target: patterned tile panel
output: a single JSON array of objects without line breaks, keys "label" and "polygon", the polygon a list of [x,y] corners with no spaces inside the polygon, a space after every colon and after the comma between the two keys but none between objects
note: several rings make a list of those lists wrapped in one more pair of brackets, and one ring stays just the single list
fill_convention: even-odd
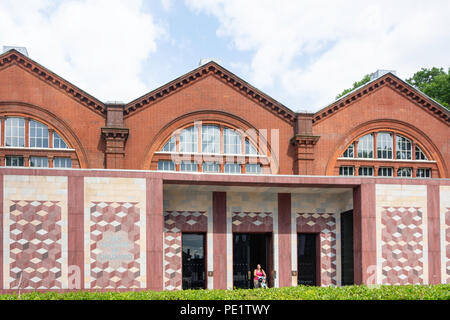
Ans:
[{"label": "patterned tile panel", "polygon": [[445,253],[446,258],[445,261],[445,272],[444,283],[450,284],[450,208],[446,208],[445,219],[446,228],[445,233],[445,247],[442,249]]},{"label": "patterned tile panel", "polygon": [[320,248],[321,286],[337,285],[337,264],[336,259],[337,255],[336,226],[336,219],[334,214],[324,213],[296,213],[297,220],[297,233],[316,233],[320,234]]},{"label": "patterned tile panel", "polygon": [[84,199],[85,217],[84,225],[85,231],[85,287],[95,289],[132,289],[145,288],[147,284],[146,227],[146,180],[129,178],[103,178],[87,177],[85,181],[85,195]]},{"label": "patterned tile panel", "polygon": [[164,288],[167,290],[182,290],[182,232],[207,232],[208,226],[208,213],[205,211],[165,211],[164,214]]},{"label": "patterned tile panel", "polygon": [[384,207],[381,220],[382,224],[382,284],[391,285],[424,284],[423,267],[424,263],[423,258],[423,246],[422,215],[421,208],[415,207]]},{"label": "patterned tile panel", "polygon": [[232,216],[233,232],[273,232],[273,212],[232,212]]},{"label": "patterned tile panel", "polygon": [[450,284],[450,186],[440,186],[440,237],[441,259],[441,283],[446,284]]},{"label": "patterned tile panel", "polygon": [[17,200],[11,202],[9,213],[9,218],[11,222],[10,227],[10,288],[37,289],[62,289],[61,259],[62,255],[61,236],[61,209],[59,201],[29,201]]},{"label": "patterned tile panel", "polygon": [[140,288],[140,230],[139,226],[140,220],[140,209],[135,205],[138,203],[120,202],[92,202],[90,211],[91,259],[90,267],[91,269],[91,288],[112,289],[129,289]]},{"label": "patterned tile panel", "polygon": [[68,252],[67,177],[37,176],[26,176],[4,175],[3,230],[4,248],[2,248],[3,254],[3,289],[27,289],[31,290],[40,289],[68,289]]},{"label": "patterned tile panel", "polygon": [[428,284],[428,240],[427,207],[427,187],[423,185],[376,185],[376,216],[377,270],[376,283],[388,285]]}]

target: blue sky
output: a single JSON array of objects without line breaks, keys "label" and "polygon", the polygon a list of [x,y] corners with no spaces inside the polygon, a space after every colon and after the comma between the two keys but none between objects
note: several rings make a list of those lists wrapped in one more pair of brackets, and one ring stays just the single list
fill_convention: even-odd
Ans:
[{"label": "blue sky", "polygon": [[55,0],[1,0],[0,5],[0,45],[26,46],[31,58],[103,101],[111,100],[128,102],[196,68],[202,58],[219,58],[223,66],[295,111],[316,111],[333,101],[337,94],[365,75],[380,69],[396,70],[398,76],[405,79],[423,67],[449,67],[450,37],[450,0],[421,1],[417,0],[373,1],[357,0],[337,1],[327,0],[305,1],[275,0]]}]

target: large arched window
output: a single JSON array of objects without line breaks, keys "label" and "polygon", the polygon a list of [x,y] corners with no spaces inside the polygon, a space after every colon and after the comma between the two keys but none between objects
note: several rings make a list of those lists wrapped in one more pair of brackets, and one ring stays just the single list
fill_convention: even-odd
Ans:
[{"label": "large arched window", "polygon": [[259,153],[255,141],[255,135],[244,132],[225,125],[213,123],[198,124],[186,127],[173,133],[155,154],[155,160],[152,162],[157,162],[157,168],[161,171],[171,171],[194,172],[241,174],[239,173],[258,174],[265,172],[270,173],[270,167],[267,156]]},{"label": "large arched window", "polygon": [[73,164],[73,160],[77,159],[74,148],[72,150],[66,142],[56,130],[37,120],[15,116],[4,116],[0,118],[0,161],[2,166],[19,167],[23,166],[27,167],[66,168],[72,168]]},{"label": "large arched window", "polygon": [[380,130],[380,131],[371,132],[364,135],[352,142],[338,159],[337,168],[339,175],[346,176],[369,176],[392,177],[413,177],[430,178],[433,176],[432,172],[438,172],[436,162],[432,160],[417,142],[401,133]]}]

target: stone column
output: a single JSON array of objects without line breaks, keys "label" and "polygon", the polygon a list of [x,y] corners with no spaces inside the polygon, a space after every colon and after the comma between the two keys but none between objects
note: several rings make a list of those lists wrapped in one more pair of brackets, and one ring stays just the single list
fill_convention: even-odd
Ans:
[{"label": "stone column", "polygon": [[164,222],[163,213],[163,183],[162,179],[156,178],[148,178],[146,182],[146,186],[147,202],[146,206],[147,224],[146,228],[147,240],[147,290],[162,291],[163,289],[164,274],[163,265],[163,226]]},{"label": "stone column", "polygon": [[292,241],[291,232],[291,193],[283,194],[278,194],[278,245],[279,267],[278,273],[279,283],[279,287],[286,287],[292,285],[292,258],[293,260],[292,254],[291,239]]},{"label": "stone column", "polygon": [[376,275],[376,198],[375,183],[364,183],[354,189],[353,196],[354,208],[353,212],[354,234],[354,280],[355,284],[376,284],[374,281],[370,282]]},{"label": "stone column", "polygon": [[214,251],[214,256],[213,261],[214,269],[213,273],[214,289],[227,289],[227,230],[226,226],[227,220],[227,213],[226,192],[213,192],[213,227],[214,233],[213,237]]}]

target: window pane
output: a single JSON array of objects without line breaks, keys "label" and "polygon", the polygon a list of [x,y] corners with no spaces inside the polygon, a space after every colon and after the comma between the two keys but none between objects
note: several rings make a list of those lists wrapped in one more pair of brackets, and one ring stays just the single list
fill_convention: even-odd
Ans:
[{"label": "window pane", "polygon": [[260,174],[262,170],[262,168],[261,164],[247,164],[246,167],[246,173],[251,174]]},{"label": "window pane", "polygon": [[53,134],[53,148],[65,149],[69,148],[68,147],[64,140],[55,132]]},{"label": "window pane", "polygon": [[393,168],[387,167],[382,167],[378,169],[378,176],[385,177],[389,177],[393,176]]},{"label": "window pane", "polygon": [[419,168],[418,170],[417,168],[417,172],[416,176],[420,178],[431,178],[431,169],[423,168]]},{"label": "window pane", "polygon": [[224,171],[225,173],[236,174],[240,174],[241,172],[241,166],[240,164],[232,163],[226,163],[224,166]]},{"label": "window pane", "polygon": [[402,160],[411,160],[412,158],[412,145],[410,140],[402,136],[397,135],[396,138],[396,153],[397,159]]},{"label": "window pane", "polygon": [[241,154],[241,137],[235,130],[227,128],[225,128],[224,131],[224,153],[227,154]]},{"label": "window pane", "polygon": [[415,150],[415,154],[416,160],[428,160],[428,159],[422,150],[417,146],[416,146]]},{"label": "window pane", "polygon": [[212,125],[205,125],[203,126],[202,127],[202,153],[207,153],[216,154],[220,153],[220,129],[218,126]]},{"label": "window pane", "polygon": [[369,134],[359,139],[358,146],[358,158],[373,158],[373,148],[374,150],[373,143],[373,134]]},{"label": "window pane", "polygon": [[220,165],[218,163],[204,162],[202,166],[202,171],[205,172],[217,173],[220,172]]},{"label": "window pane", "polygon": [[353,158],[354,156],[354,144],[351,144],[348,149],[344,152],[343,157],[348,158]]},{"label": "window pane", "polygon": [[175,152],[176,150],[176,138],[174,135],[164,146],[161,151],[168,152]]},{"label": "window pane", "polygon": [[47,168],[48,166],[48,158],[44,157],[30,157],[30,167],[40,167]]},{"label": "window pane", "polygon": [[161,171],[175,171],[175,163],[173,161],[165,160],[162,160],[158,161],[158,170]]},{"label": "window pane", "polygon": [[373,176],[373,167],[360,167],[358,172],[359,176]]},{"label": "window pane", "polygon": [[25,120],[22,118],[7,118],[5,122],[6,130],[6,146],[19,147],[25,147]]},{"label": "window pane", "polygon": [[180,152],[189,153],[194,153],[198,152],[198,131],[197,127],[191,127],[181,131],[180,136]]},{"label": "window pane", "polygon": [[412,168],[399,168],[397,174],[398,177],[412,177]]},{"label": "window pane", "polygon": [[246,155],[257,155],[258,153],[256,148],[248,139],[246,140],[245,141],[245,151]]},{"label": "window pane", "polygon": [[381,159],[392,159],[393,155],[393,136],[391,133],[381,132],[377,134],[377,157]]},{"label": "window pane", "polygon": [[56,168],[72,168],[72,165],[71,158],[54,158],[53,163],[53,167]]},{"label": "window pane", "polygon": [[339,171],[340,176],[354,176],[354,167],[350,166],[344,166],[340,167],[340,173]]},{"label": "window pane", "polygon": [[192,162],[187,162],[183,161],[180,166],[180,171],[187,172],[197,172],[197,164]]},{"label": "window pane", "polygon": [[15,167],[23,167],[24,165],[24,159],[23,157],[11,156],[7,156],[6,159],[6,166]]},{"label": "window pane", "polygon": [[48,148],[48,127],[41,123],[31,120],[29,122],[29,132],[30,136],[29,137],[30,147],[43,148]]}]

